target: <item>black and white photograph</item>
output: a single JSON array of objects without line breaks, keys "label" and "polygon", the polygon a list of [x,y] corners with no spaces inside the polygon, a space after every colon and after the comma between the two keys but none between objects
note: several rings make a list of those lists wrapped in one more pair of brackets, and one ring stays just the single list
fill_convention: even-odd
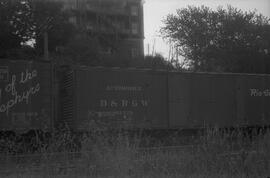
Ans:
[{"label": "black and white photograph", "polygon": [[0,0],[0,178],[270,178],[270,0]]}]

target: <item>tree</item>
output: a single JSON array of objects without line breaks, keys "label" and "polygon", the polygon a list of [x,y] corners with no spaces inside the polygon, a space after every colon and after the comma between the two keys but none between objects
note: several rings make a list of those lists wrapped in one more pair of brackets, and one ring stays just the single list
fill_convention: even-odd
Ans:
[{"label": "tree", "polygon": [[11,51],[22,47],[26,41],[30,40],[33,36],[32,20],[31,17],[30,8],[28,4],[23,1],[0,0],[0,53],[0,57],[7,57],[8,55]]},{"label": "tree", "polygon": [[55,53],[59,47],[65,46],[73,37],[76,33],[76,29],[75,29],[74,25],[69,22],[69,14],[63,10],[63,3],[61,2],[47,1],[38,0],[30,2],[33,18],[33,25],[35,32],[35,46],[36,50],[42,53],[44,45],[44,33],[47,32],[48,34],[49,51]]},{"label": "tree", "polygon": [[239,9],[228,6],[226,10],[220,7],[215,11],[205,6],[197,7],[189,6],[189,7],[177,10],[177,15],[169,14],[164,21],[164,27],[162,27],[161,32],[164,38],[172,42],[177,48],[179,53],[184,59],[190,69],[196,71],[208,71],[231,72],[238,72],[261,73],[265,71],[264,66],[269,60],[270,44],[269,23],[270,19],[260,14],[257,14],[256,11],[250,12],[243,12]]},{"label": "tree", "polygon": [[[62,3],[60,2],[47,1],[37,0],[33,1],[29,0],[0,0],[0,57],[5,58],[15,57],[19,58],[23,55],[27,60],[27,55],[30,51],[32,56],[33,54],[37,55],[43,53],[43,47],[44,33],[47,32],[49,37],[49,52],[56,52],[58,47],[66,45],[69,41],[75,34],[75,27],[68,21],[69,15],[62,10]],[[33,46],[32,48],[29,46]]]},{"label": "tree", "polygon": [[143,68],[163,70],[180,70],[182,69],[176,61],[169,61],[165,59],[162,55],[157,53],[158,54],[153,55],[149,55],[144,57],[139,57],[134,60],[130,60],[129,65],[128,63],[129,67]]}]

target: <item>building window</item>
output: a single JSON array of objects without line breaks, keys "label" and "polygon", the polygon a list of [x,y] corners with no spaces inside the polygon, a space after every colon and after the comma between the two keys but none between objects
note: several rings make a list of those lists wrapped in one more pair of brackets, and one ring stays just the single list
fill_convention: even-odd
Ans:
[{"label": "building window", "polygon": [[139,50],[136,48],[131,48],[131,57],[134,58],[138,57],[139,55]]},{"label": "building window", "polygon": [[69,22],[73,24],[74,25],[76,25],[77,21],[75,16],[71,16],[73,17],[69,17]]},{"label": "building window", "polygon": [[63,4],[63,8],[64,10],[69,9],[75,10],[77,8],[75,0],[74,2],[70,1],[71,2],[67,2]]},{"label": "building window", "polygon": [[131,15],[134,16],[138,16],[139,15],[139,11],[138,6],[133,5],[132,7],[131,5]]},{"label": "building window", "polygon": [[135,35],[139,33],[139,27],[138,23],[132,23],[132,34]]},{"label": "building window", "polygon": [[113,49],[110,47],[105,47],[101,49],[100,50],[99,52],[103,55],[112,55],[113,53]]}]

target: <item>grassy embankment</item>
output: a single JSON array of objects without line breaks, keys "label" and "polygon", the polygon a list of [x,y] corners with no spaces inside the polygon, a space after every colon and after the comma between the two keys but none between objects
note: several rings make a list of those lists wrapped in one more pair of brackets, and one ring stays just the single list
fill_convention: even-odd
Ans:
[{"label": "grassy embankment", "polygon": [[[66,135],[45,146],[39,150],[43,155],[37,159],[33,156],[28,158],[22,158],[21,162],[22,168],[17,167],[12,159],[21,160],[16,157],[12,157],[7,154],[0,159],[4,159],[5,166],[1,168],[1,177],[16,177],[22,178],[55,177],[60,178],[65,177],[69,178],[78,177],[95,177],[99,178],[112,177],[129,178],[127,177],[150,178],[167,178],[192,177],[196,178],[205,177],[265,177],[270,176],[270,133],[264,134],[260,134],[251,140],[238,132],[231,135],[222,135],[216,131],[210,131],[195,140],[200,143],[198,147],[176,150],[154,150],[146,151],[138,148],[140,144],[140,139],[130,139],[126,136],[121,135],[108,139],[108,137],[103,135],[99,135],[94,139],[85,135],[82,144],[81,156],[65,153],[64,145],[69,145],[70,136]],[[50,154],[53,152],[58,151],[61,147],[62,154]],[[173,139],[175,143],[179,142],[176,137],[167,139]],[[30,161],[31,159],[36,161]]]}]

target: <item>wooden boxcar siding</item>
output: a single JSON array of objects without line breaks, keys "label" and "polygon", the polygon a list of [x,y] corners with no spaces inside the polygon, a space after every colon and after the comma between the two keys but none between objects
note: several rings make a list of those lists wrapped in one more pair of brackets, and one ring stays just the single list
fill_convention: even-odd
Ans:
[{"label": "wooden boxcar siding", "polygon": [[251,125],[258,125],[269,124],[270,122],[269,118],[270,114],[270,77],[268,76],[257,76],[253,75],[255,76],[240,76],[237,81],[237,100],[238,116],[238,120],[240,120],[242,124]]},{"label": "wooden boxcar siding", "polygon": [[169,117],[170,128],[192,128],[210,126],[224,127],[241,126],[270,125],[270,109],[270,76],[266,75],[231,74],[217,74],[195,73],[169,73],[169,107],[170,119]]},{"label": "wooden boxcar siding", "polygon": [[71,129],[84,131],[94,129],[98,127],[122,128],[200,128],[209,126],[228,127],[266,125],[270,125],[270,75],[231,74],[189,73],[127,69],[116,69],[75,67],[71,70],[68,70],[63,84],[66,85],[64,91],[60,90],[60,100],[64,101],[61,105],[64,112],[62,121],[67,122]]},{"label": "wooden boxcar siding", "polygon": [[167,76],[165,72],[138,71],[134,70],[127,70],[121,69],[117,70],[107,69],[75,69],[75,80],[76,86],[75,91],[75,100],[76,116],[75,125],[77,129],[82,130],[90,129],[99,125],[111,128],[168,128],[167,115],[167,86],[166,84]]},{"label": "wooden boxcar siding", "polygon": [[24,131],[28,131],[32,129],[48,129],[52,128],[53,107],[52,102],[52,67],[50,63],[40,63],[25,61],[21,61],[3,60],[3,58],[0,62],[0,129],[3,130]]}]

